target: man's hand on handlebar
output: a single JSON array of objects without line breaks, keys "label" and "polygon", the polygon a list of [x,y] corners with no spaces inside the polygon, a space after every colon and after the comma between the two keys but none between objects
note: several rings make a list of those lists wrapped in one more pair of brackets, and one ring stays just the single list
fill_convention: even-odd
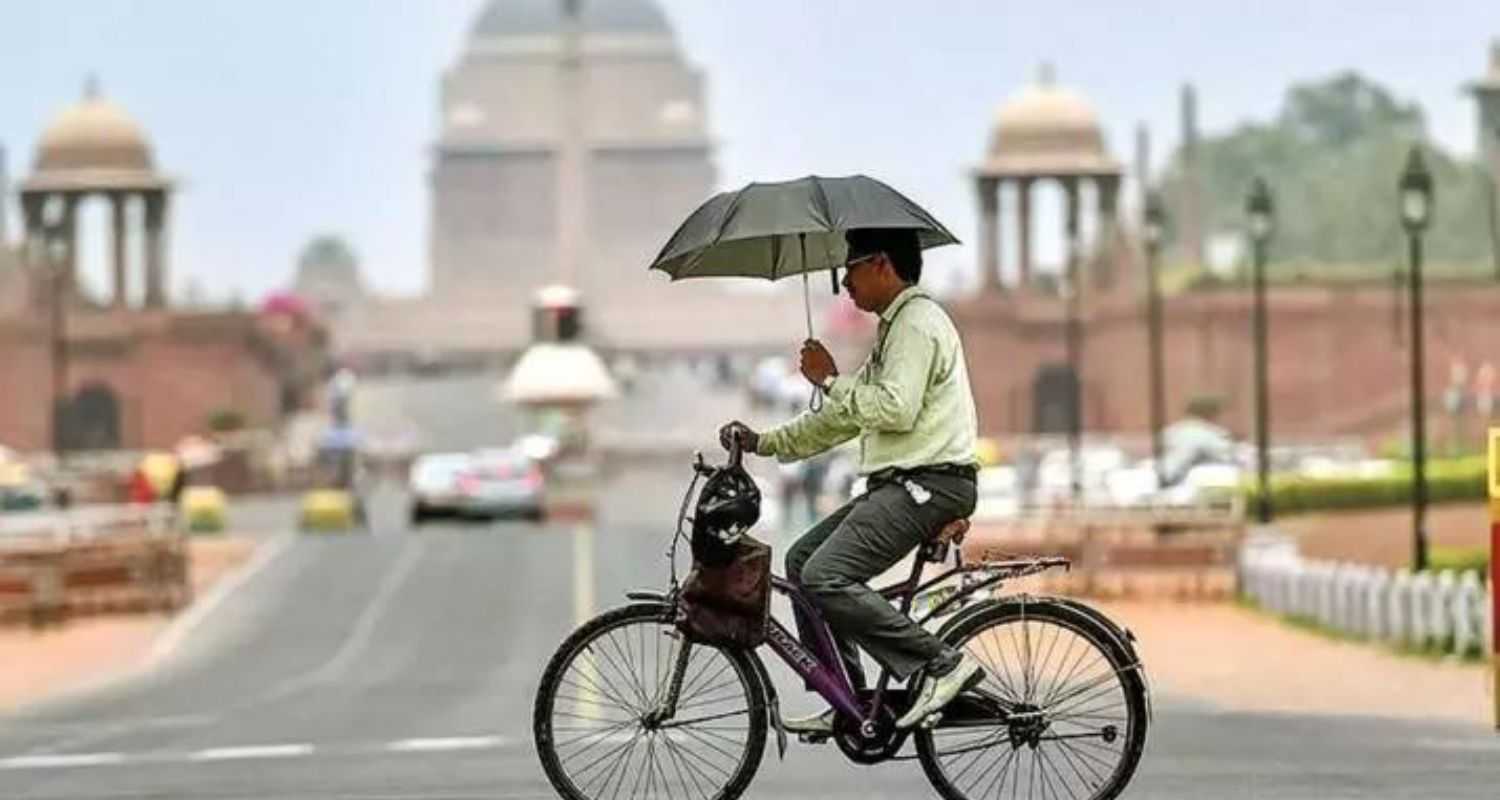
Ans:
[{"label": "man's hand on handlebar", "polygon": [[753,454],[757,452],[760,435],[744,423],[736,420],[722,426],[719,431],[719,438],[721,446],[727,450],[731,449],[731,444],[737,441],[742,451]]}]

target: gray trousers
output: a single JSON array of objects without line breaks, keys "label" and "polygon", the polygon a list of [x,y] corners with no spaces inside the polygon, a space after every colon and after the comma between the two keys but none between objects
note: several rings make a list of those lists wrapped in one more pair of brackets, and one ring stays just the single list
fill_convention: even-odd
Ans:
[{"label": "gray trousers", "polygon": [[[787,578],[801,586],[832,629],[856,690],[865,686],[856,644],[902,680],[936,659],[953,657],[937,638],[913,622],[866,583],[886,571],[953,520],[972,514],[977,499],[975,481],[955,476],[929,475],[919,481],[932,497],[920,506],[900,484],[883,484],[848,502],[793,543],[786,556]],[[796,619],[802,643],[812,649],[816,639],[811,621],[797,608]]]}]

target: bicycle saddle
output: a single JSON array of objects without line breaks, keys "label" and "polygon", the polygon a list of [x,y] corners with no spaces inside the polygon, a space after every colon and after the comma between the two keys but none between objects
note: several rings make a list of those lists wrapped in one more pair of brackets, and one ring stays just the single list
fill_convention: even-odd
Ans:
[{"label": "bicycle saddle", "polygon": [[960,545],[970,526],[969,520],[965,518],[959,518],[947,524],[929,541],[922,546],[921,554],[923,559],[929,562],[938,563],[946,560],[949,545]]},{"label": "bicycle saddle", "polygon": [[942,528],[933,540],[936,543],[946,543],[961,544],[970,526],[970,521],[966,518],[960,518],[949,523]]}]

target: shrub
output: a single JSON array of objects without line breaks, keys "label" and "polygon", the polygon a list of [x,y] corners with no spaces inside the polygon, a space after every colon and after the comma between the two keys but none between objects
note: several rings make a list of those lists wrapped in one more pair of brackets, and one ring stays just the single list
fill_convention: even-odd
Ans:
[{"label": "shrub", "polygon": [[[1411,466],[1403,463],[1387,475],[1374,477],[1311,478],[1291,475],[1273,476],[1270,485],[1272,508],[1279,515],[1319,511],[1364,509],[1405,505],[1411,502],[1413,482]],[[1471,458],[1427,461],[1428,499],[1430,503],[1481,501],[1486,498],[1488,477],[1486,458]],[[1258,491],[1253,483],[1244,489],[1247,507],[1253,508],[1258,501]]]},{"label": "shrub", "polygon": [[1455,548],[1441,547],[1432,547],[1429,552],[1429,568],[1433,571],[1451,570],[1456,572],[1477,571],[1483,581],[1488,579],[1490,554],[1488,547]]},{"label": "shrub", "polygon": [[245,427],[245,415],[239,411],[234,409],[220,409],[210,413],[206,423],[210,430],[217,433],[222,433],[240,430]]}]

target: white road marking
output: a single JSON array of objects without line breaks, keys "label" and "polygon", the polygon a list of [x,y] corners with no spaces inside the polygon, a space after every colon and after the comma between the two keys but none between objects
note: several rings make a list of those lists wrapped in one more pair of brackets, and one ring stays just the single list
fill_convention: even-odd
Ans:
[{"label": "white road marking", "polygon": [[[595,596],[594,591],[594,539],[592,526],[586,522],[575,527],[573,545],[573,599],[575,615],[575,625],[581,625],[594,615]],[[576,715],[584,719],[597,719],[600,715],[597,693],[594,687],[599,683],[597,668],[592,659],[580,655],[576,662],[583,678],[577,690],[579,697],[574,701]]]},{"label": "white road marking", "polygon": [[332,681],[340,677],[352,664],[356,658],[367,646],[377,624],[400,587],[413,570],[424,550],[425,544],[419,540],[412,544],[408,544],[399,561],[384,578],[374,597],[356,622],[352,631],[338,652],[314,674],[313,681]]},{"label": "white road marking", "polygon": [[99,766],[120,764],[126,762],[126,757],[120,753],[81,753],[79,754],[48,754],[20,756],[0,759],[0,770],[64,768]]},{"label": "white road marking", "polygon": [[318,683],[335,681],[345,672],[368,644],[376,626],[397,591],[414,568],[425,548],[425,544],[419,540],[411,539],[406,543],[397,563],[386,573],[371,600],[358,617],[340,648],[331,658],[315,669],[288,677],[260,693],[231,705],[222,715],[229,716],[231,711],[257,706],[286,697]]},{"label": "white road marking", "polygon": [[394,752],[426,752],[489,749],[502,747],[508,742],[501,736],[479,736],[473,737],[426,738],[407,739],[389,743],[385,749]]},{"label": "white road marking", "polygon": [[291,546],[298,534],[288,530],[261,546],[249,562],[230,576],[219,581],[205,594],[158,636],[143,667],[147,669],[162,662],[214,611],[232,594],[248,582]]},{"label": "white road marking", "polygon": [[282,758],[298,757],[310,754],[315,750],[311,744],[299,743],[297,744],[285,744],[215,748],[201,750],[189,755],[188,761],[213,761]]},{"label": "white road marking", "polygon": [[594,615],[594,600],[593,529],[591,525],[585,523],[577,526],[574,531],[573,546],[573,600],[575,616],[575,624],[582,624]]},{"label": "white road marking", "polygon": [[1432,749],[1443,750],[1489,752],[1500,753],[1500,741],[1489,739],[1455,739],[1426,738],[1417,740],[1416,744],[1421,747]]},{"label": "white road marking", "polygon": [[84,768],[120,765],[210,763],[240,760],[263,760],[296,758],[320,754],[334,757],[367,756],[385,753],[431,753],[504,749],[518,746],[518,741],[497,735],[401,739],[377,744],[333,745],[316,746],[310,743],[287,743],[211,748],[190,752],[166,752],[158,751],[138,753],[107,752],[58,754],[54,753],[30,754],[0,758],[0,771]]}]

